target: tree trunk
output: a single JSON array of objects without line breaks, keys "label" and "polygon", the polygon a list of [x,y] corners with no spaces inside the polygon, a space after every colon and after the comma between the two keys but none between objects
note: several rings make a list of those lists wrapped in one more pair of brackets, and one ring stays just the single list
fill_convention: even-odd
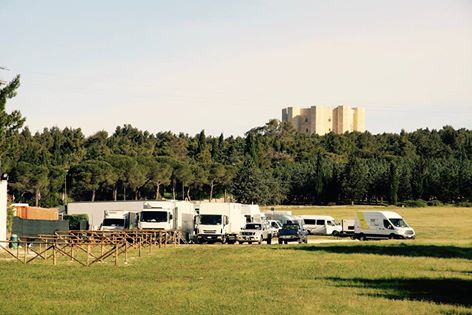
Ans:
[{"label": "tree trunk", "polygon": [[156,184],[156,200],[159,200],[160,198],[160,182]]},{"label": "tree trunk", "polygon": [[190,184],[187,191],[187,197],[188,199],[186,200],[191,201],[190,194],[190,188],[191,190],[190,186]]},{"label": "tree trunk", "polygon": [[116,201],[117,201],[117,188],[115,185],[113,192],[113,200]]},{"label": "tree trunk", "polygon": [[94,189],[92,192],[92,196],[91,201],[94,202],[95,200],[96,192]]},{"label": "tree trunk", "polygon": [[172,187],[172,190],[173,200],[176,200],[176,190],[175,192],[176,188],[174,184]]},{"label": "tree trunk", "polygon": [[214,182],[212,180],[210,183],[210,191],[209,200],[211,203],[212,199],[214,186]]},{"label": "tree trunk", "polygon": [[39,189],[36,189],[35,194],[35,206],[38,207],[39,205],[40,196],[40,192]]},{"label": "tree trunk", "polygon": [[183,182],[182,184],[182,200],[186,199],[185,198],[185,187]]},{"label": "tree trunk", "polygon": [[138,196],[139,192],[137,189],[135,192],[135,200],[138,200]]}]

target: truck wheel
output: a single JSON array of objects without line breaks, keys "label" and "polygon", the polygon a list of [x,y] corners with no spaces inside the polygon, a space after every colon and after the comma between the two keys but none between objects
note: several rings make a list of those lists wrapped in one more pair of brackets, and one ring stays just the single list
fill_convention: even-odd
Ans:
[{"label": "truck wheel", "polygon": [[268,235],[267,241],[267,245],[268,243],[270,245],[272,242],[272,236],[270,235]]},{"label": "truck wheel", "polygon": [[339,236],[339,232],[338,231],[334,231],[333,230],[332,235],[336,237]]},{"label": "truck wheel", "polygon": [[248,241],[248,244],[251,245],[253,243],[250,241]]},{"label": "truck wheel", "polygon": [[284,242],[280,239],[278,239],[278,244],[282,244]]},{"label": "truck wheel", "polygon": [[358,237],[359,239],[359,240],[363,241],[367,240],[366,239],[365,235],[361,233],[361,235],[360,233]]},{"label": "truck wheel", "polygon": [[244,244],[244,242],[243,241],[239,241],[239,244]]},{"label": "truck wheel", "polygon": [[284,240],[284,244],[288,244],[288,241],[286,240]]},{"label": "truck wheel", "polygon": [[390,234],[389,237],[390,240],[395,239],[395,235],[394,234]]}]

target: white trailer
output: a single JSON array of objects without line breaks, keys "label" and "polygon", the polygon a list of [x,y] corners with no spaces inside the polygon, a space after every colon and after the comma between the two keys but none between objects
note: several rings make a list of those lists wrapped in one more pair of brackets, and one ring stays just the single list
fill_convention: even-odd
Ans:
[{"label": "white trailer", "polygon": [[391,239],[395,238],[410,239],[415,239],[415,232],[403,219],[398,213],[390,211],[362,211],[356,213],[354,232],[354,237],[361,240],[364,240],[368,238],[377,239],[387,238]]},{"label": "white trailer", "polygon": [[138,228],[143,229],[175,230],[179,230],[183,234],[182,236],[188,241],[194,233],[194,221],[195,211],[194,206],[191,202],[183,201],[167,200],[169,201],[148,201],[144,202],[143,208],[139,216]]},{"label": "white trailer", "polygon": [[144,201],[98,201],[94,202],[69,202],[66,208],[66,213],[70,215],[87,214],[90,228],[94,230],[98,230],[102,224],[104,220],[105,215],[105,211],[126,211],[134,213],[138,213],[142,211],[144,203]]},{"label": "white trailer", "polygon": [[242,213],[241,204],[237,203],[201,203],[199,207],[199,215],[197,216],[196,239],[198,243],[210,242],[214,242],[218,241],[224,243],[234,244],[236,242],[238,234],[245,225],[246,219]]},{"label": "white trailer", "polygon": [[262,223],[263,219],[262,221],[263,216],[258,205],[250,204],[252,205],[242,204],[241,207],[242,214],[243,214],[246,220],[246,223]]}]

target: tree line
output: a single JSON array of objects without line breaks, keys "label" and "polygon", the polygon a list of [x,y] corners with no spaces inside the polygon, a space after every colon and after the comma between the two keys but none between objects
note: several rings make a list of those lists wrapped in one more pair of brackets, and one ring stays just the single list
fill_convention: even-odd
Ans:
[{"label": "tree line", "polygon": [[150,133],[128,125],[117,127],[112,135],[102,130],[86,138],[80,128],[47,128],[34,134],[24,125],[25,120],[19,111],[8,113],[5,108],[6,101],[15,96],[20,81],[18,77],[0,88],[0,156],[2,173],[9,173],[9,191],[15,201],[48,207],[64,204],[67,191],[68,201],[86,201],[172,198],[194,200],[227,197],[244,203],[275,204],[297,204],[396,203],[413,199],[436,200],[451,203],[472,201],[472,131],[446,126],[439,130],[420,129],[412,132],[374,134],[353,132],[340,135],[332,133],[323,136],[300,134],[289,124],[271,120],[266,125],[249,130],[244,137],[207,136],[203,130],[197,135],[167,132]]}]

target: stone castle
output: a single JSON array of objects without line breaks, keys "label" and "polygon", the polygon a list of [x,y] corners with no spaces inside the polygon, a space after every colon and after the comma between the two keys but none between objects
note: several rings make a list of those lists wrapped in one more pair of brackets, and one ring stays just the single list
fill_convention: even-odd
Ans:
[{"label": "stone castle", "polygon": [[341,134],[354,131],[363,132],[365,131],[365,109],[361,107],[356,107],[352,108],[348,106],[341,105],[336,107],[318,106],[312,106],[308,108],[290,107],[282,109],[282,121],[291,123],[297,131],[307,134],[314,134],[323,135],[332,132],[337,134]]}]

